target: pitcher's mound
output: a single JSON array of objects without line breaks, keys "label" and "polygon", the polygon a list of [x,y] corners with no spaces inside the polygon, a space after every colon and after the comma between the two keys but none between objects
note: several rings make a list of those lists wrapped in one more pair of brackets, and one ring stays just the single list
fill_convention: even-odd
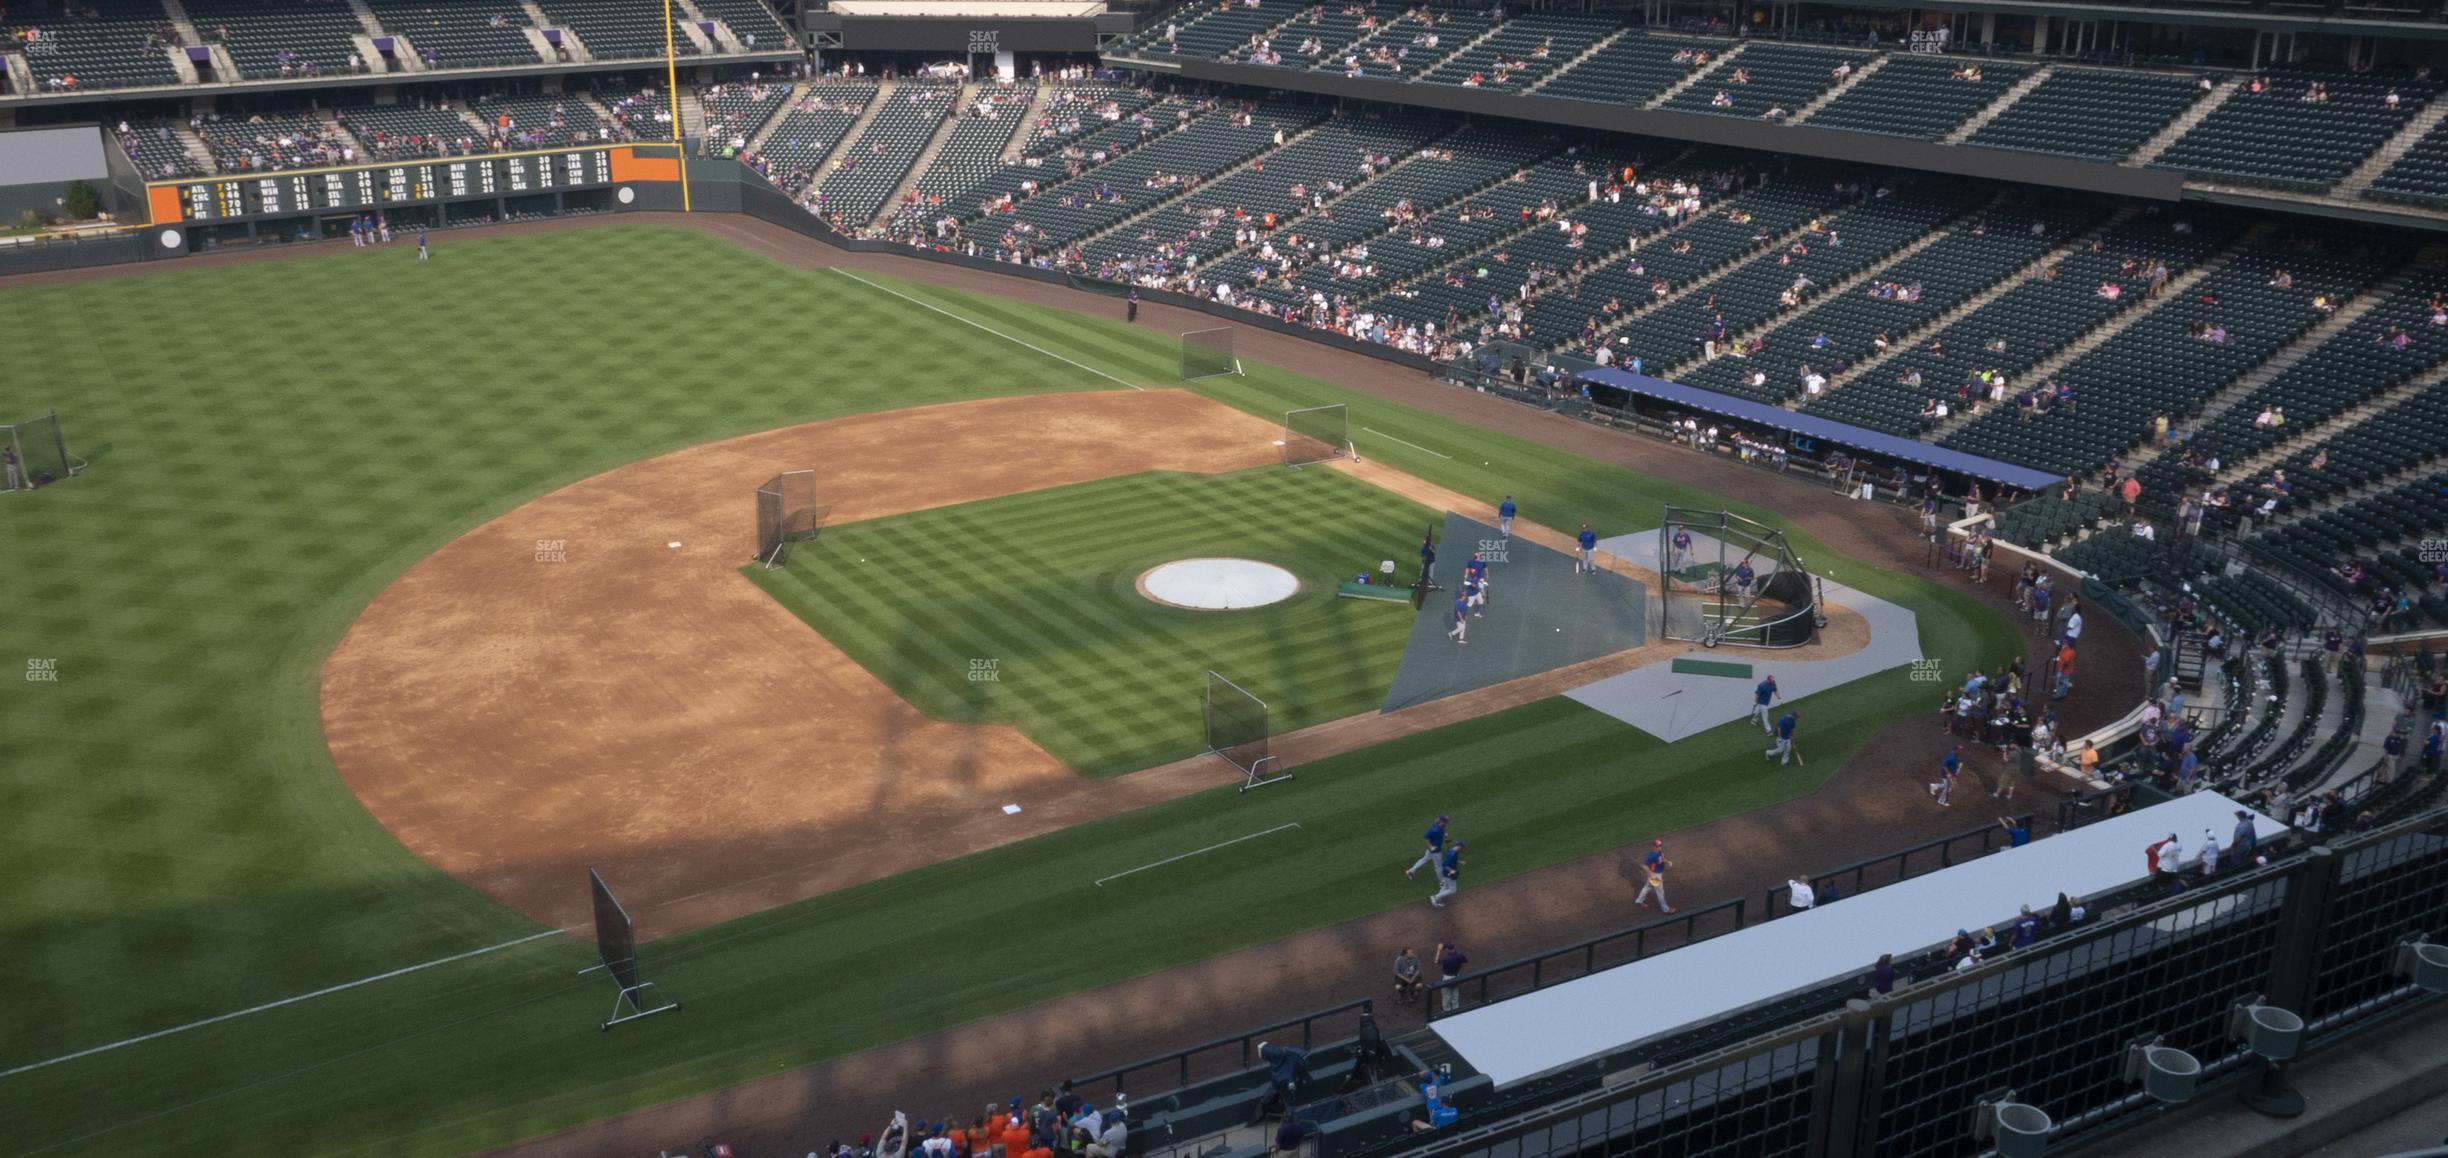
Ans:
[{"label": "pitcher's mound", "polygon": [[1289,571],[1271,564],[1239,558],[1197,558],[1167,562],[1145,572],[1137,579],[1137,590],[1147,599],[1170,606],[1202,610],[1228,610],[1252,608],[1277,603],[1293,596],[1300,584]]}]

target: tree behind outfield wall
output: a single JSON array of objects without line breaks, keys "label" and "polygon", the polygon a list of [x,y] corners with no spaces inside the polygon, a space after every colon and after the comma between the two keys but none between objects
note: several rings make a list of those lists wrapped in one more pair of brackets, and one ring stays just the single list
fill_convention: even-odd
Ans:
[{"label": "tree behind outfield wall", "polygon": [[100,202],[95,190],[89,182],[77,179],[66,186],[63,199],[63,209],[72,220],[85,221],[96,219],[101,211]]}]

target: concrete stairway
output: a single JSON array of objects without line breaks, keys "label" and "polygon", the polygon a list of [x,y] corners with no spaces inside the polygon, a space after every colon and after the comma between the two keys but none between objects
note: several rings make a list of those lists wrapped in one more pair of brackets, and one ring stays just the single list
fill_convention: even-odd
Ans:
[{"label": "concrete stairway", "polygon": [[1942,144],[1961,144],[2016,104],[2022,98],[2055,73],[2056,65],[2044,64],[2025,76],[1979,112],[1941,138]]},{"label": "concrete stairway", "polygon": [[[1795,241],[1808,233],[1810,222],[1805,223],[1762,244],[1741,258],[1728,262],[1652,301],[1628,310],[1614,323],[1601,330],[1601,338],[1613,334],[1633,321],[1658,311],[1695,293],[1711,292],[1716,285],[1737,271],[1746,268],[1754,261],[1771,261]],[[1838,227],[1859,207],[1852,206],[1820,215],[1819,224]]]},{"label": "concrete stairway", "polygon": [[2177,141],[2242,89],[2234,77],[2216,83],[2212,91],[2196,102],[2167,126],[2142,144],[2123,164],[2130,166],[2145,166],[2155,160]]},{"label": "concrete stairway", "polygon": [[[2128,206],[2115,211],[2108,219],[2079,234],[2061,246],[1917,328],[1902,335],[1894,335],[1889,348],[1857,363],[1841,382],[1830,383],[1829,392],[1841,390],[1846,383],[1866,380],[1866,375],[1896,357],[1920,347],[1957,321],[1995,302],[2016,287],[2040,275],[2042,271],[2083,251],[2088,245],[2139,213],[2139,208]],[[1798,399],[1786,403],[1787,408],[1797,408],[1808,400]]]},{"label": "concrete stairway", "polygon": [[[2023,383],[2034,385],[2045,382],[2062,368],[2171,302],[2189,299],[2191,289],[2263,237],[2272,227],[2264,223],[2247,230],[2245,234],[2170,280],[2160,296],[2124,310],[2049,357],[2040,361],[2019,377]],[[1972,407],[1967,407],[1919,435],[1923,441],[1936,443],[1954,434],[1976,416]]]},{"label": "concrete stairway", "polygon": [[865,224],[881,223],[892,217],[935,161],[952,132],[961,122],[960,112],[974,100],[977,87],[974,83],[963,83],[947,115],[941,119],[903,177],[886,195],[873,218]]},{"label": "concrete stairway", "polygon": [[2435,97],[2402,128],[2331,190],[2332,194],[2351,197],[2358,196],[2389,168],[2401,160],[2416,144],[2448,118],[2448,99]]},{"label": "concrete stairway", "polygon": [[1045,115],[1058,86],[1053,81],[1042,81],[1035,86],[1030,99],[1022,114],[1021,124],[1003,153],[1003,159],[1007,162],[1019,160],[1030,136],[1030,129]]},{"label": "concrete stairway", "polygon": [[810,87],[808,82],[798,82],[790,85],[790,91],[783,104],[748,136],[743,154],[753,154],[759,151],[801,100],[807,97]]},{"label": "concrete stairway", "polygon": [[858,140],[889,102],[898,87],[898,81],[888,79],[880,82],[872,99],[851,124],[847,126],[821,159],[812,169],[813,174],[809,188],[819,185],[834,172],[834,167],[854,141]]},{"label": "concrete stairway", "polygon": [[202,173],[218,173],[218,167],[211,150],[186,122],[173,120],[172,125],[174,138],[178,141],[190,159]]},{"label": "concrete stairway", "polygon": [[1525,94],[1537,92],[1556,77],[1578,65],[1631,32],[1629,26],[1616,30],[1601,38],[1579,53],[1548,72],[1523,90]]},{"label": "concrete stairway", "polygon": [[2396,385],[2334,417],[2301,430],[2277,445],[2233,463],[2223,464],[2218,478],[2225,483],[2256,478],[2300,450],[2325,444],[2341,433],[2368,421],[2398,403],[2448,381],[2448,362]]},{"label": "concrete stairway", "polygon": [[1113,221],[1103,227],[1073,239],[1068,243],[1068,247],[1083,249],[1089,245],[1130,227],[1152,215],[1172,206],[1186,196],[1211,187],[1248,169],[1252,164],[1293,146],[1325,128],[1331,121],[1322,121],[1285,137],[1282,146],[1270,145],[1248,158],[1210,176],[1190,187],[1161,198],[1140,210]]},{"label": "concrete stairway", "polygon": [[2200,414],[2171,429],[2171,437],[2196,432],[2305,359],[2326,342],[2369,314],[2378,304],[2406,288],[2419,262],[2403,265],[2375,285],[2357,295],[2270,357],[2222,388],[2203,404]]},{"label": "concrete stairway", "polygon": [[[1994,200],[1922,235],[1861,271],[1818,289],[1798,304],[1743,332],[1728,335],[1733,345],[1753,336],[1762,336],[1797,316],[1854,291],[1883,275],[1895,265],[1950,236],[1956,228],[1990,210],[1997,204]],[[1688,359],[1669,368],[1661,377],[1673,380],[1704,365],[1712,359],[1702,356]],[[1728,356],[1721,350],[1719,357]]]},{"label": "concrete stairway", "polygon": [[1886,55],[1878,55],[1858,64],[1842,81],[1793,112],[1787,119],[1787,124],[1801,124],[1867,78],[1884,67],[1891,57]]},{"label": "concrete stairway", "polygon": [[169,23],[181,34],[184,44],[198,45],[205,43],[205,39],[193,23],[181,0],[158,0]]},{"label": "concrete stairway", "polygon": [[1686,90],[1722,69],[1727,62],[1740,56],[1751,42],[1743,41],[1735,44],[1721,52],[1710,64],[1698,69],[1664,90],[1643,105],[1644,109],[1656,109]]}]

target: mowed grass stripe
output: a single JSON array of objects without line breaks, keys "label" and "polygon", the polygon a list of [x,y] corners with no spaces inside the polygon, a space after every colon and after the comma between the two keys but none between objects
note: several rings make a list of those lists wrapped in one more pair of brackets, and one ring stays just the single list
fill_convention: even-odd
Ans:
[{"label": "mowed grass stripe", "polygon": [[[1333,585],[1377,552],[1356,553],[1359,542],[1398,543],[1429,511],[1331,471],[1301,474],[1270,467],[1216,477],[1158,474],[1108,480],[837,528],[792,556],[789,580],[769,580],[776,593],[818,628],[884,611],[894,622],[837,632],[837,642],[925,710],[1016,725],[1076,770],[1102,776],[1196,753],[1201,736],[1197,708],[1205,669],[1214,668],[1280,702],[1291,727],[1374,707],[1389,684],[1409,622],[1333,598]],[[1136,594],[1138,572],[1164,560],[1209,555],[1251,557],[1286,565],[1304,584],[1293,600],[1265,609],[1221,614],[1163,607]],[[900,551],[899,569],[924,576],[881,597],[873,584],[851,597],[796,577],[890,549]],[[922,675],[897,671],[917,652],[996,660],[999,678],[979,685],[937,669]]]}]

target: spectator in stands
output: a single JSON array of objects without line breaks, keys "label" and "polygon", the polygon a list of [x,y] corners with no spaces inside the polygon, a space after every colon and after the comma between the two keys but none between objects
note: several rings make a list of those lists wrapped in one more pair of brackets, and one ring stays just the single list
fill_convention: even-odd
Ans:
[{"label": "spectator in stands", "polygon": [[1872,971],[1870,992],[1872,996],[1884,996],[1892,993],[1896,982],[1896,971],[1893,961],[1892,954],[1882,953],[1875,963]]},{"label": "spectator in stands", "polygon": [[2067,894],[2061,891],[2050,911],[2048,925],[2050,931],[2061,931],[2071,926],[2075,920],[2075,907]]},{"label": "spectator in stands", "polygon": [[2148,847],[2145,855],[2154,881],[2165,888],[2171,895],[2182,891],[2183,885],[2179,872],[2183,858],[2183,849],[2175,833],[2169,833],[2164,839]]},{"label": "spectator in stands", "polygon": [[1423,1070],[1415,1078],[1423,1098],[1422,1115],[1411,1120],[1409,1127],[1413,1133],[1433,1131],[1453,1124],[1458,1118],[1458,1110],[1443,1099],[1437,1074],[1432,1070]]},{"label": "spectator in stands", "polygon": [[1273,1152],[1279,1154],[1297,1154],[1306,1140],[1315,1132],[1313,1127],[1288,1114],[1274,1135]]},{"label": "spectator in stands", "polygon": [[1394,991],[1397,999],[1407,1001],[1416,999],[1422,991],[1421,968],[1420,963],[1412,948],[1405,946],[1392,964],[1395,981]]},{"label": "spectator in stands", "polygon": [[1816,902],[1815,894],[1810,884],[1799,876],[1788,879],[1789,897],[1789,905],[1794,912],[1809,911]]},{"label": "spectator in stands", "polygon": [[2378,777],[2379,783],[2386,785],[2394,779],[2408,745],[2407,729],[2404,720],[2394,723],[2383,744],[2384,756]]},{"label": "spectator in stands", "polygon": [[2009,942],[2011,948],[2019,950],[2029,947],[2037,939],[2040,922],[2029,904],[2020,906],[2020,912],[2010,927]]}]

